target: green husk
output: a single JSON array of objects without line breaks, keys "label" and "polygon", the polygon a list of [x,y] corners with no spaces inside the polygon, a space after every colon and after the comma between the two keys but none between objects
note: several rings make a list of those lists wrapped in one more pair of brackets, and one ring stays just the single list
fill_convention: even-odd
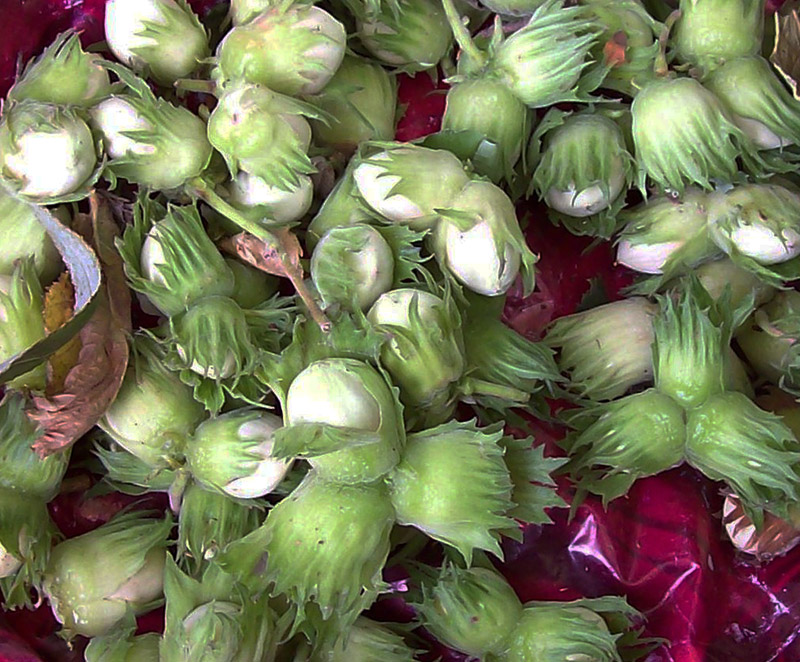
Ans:
[{"label": "green husk", "polygon": [[86,662],[152,662],[158,658],[160,637],[157,633],[150,633],[133,637],[136,627],[135,621],[131,613],[129,625],[120,625],[108,634],[94,637],[89,642],[84,653]]},{"label": "green husk", "polygon": [[395,391],[385,376],[363,361],[345,358],[333,358],[314,361],[293,380],[287,392],[284,413],[286,426],[276,432],[273,453],[276,457],[306,456],[320,476],[331,481],[352,484],[371,482],[383,476],[396,465],[405,443],[402,410]]},{"label": "green husk", "polygon": [[226,496],[243,499],[251,499],[263,496],[273,491],[291,466],[291,457],[284,461],[273,456],[274,435],[281,425],[280,417],[254,407],[242,407],[216,416],[200,424],[186,445],[186,466],[196,480],[205,488]]},{"label": "green husk", "polygon": [[609,596],[600,598],[579,600],[571,602],[527,602],[522,617],[511,639],[509,648],[503,659],[509,662],[527,662],[534,659],[556,662],[568,662],[572,660],[583,660],[594,662],[619,662],[638,659],[666,641],[658,639],[640,638],[641,630],[638,626],[643,619],[643,615],[628,605],[624,599],[616,596]]},{"label": "green husk", "polygon": [[322,118],[323,114],[312,105],[257,85],[239,83],[225,88],[208,122],[208,140],[224,157],[233,178],[240,169],[258,177],[267,184],[289,192],[300,185],[300,176],[314,174],[316,170],[307,153],[311,137],[311,129],[306,118]]},{"label": "green husk", "polygon": [[590,69],[589,54],[602,30],[584,7],[564,7],[563,0],[548,0],[537,8],[526,25],[505,39],[497,26],[488,50],[488,57],[484,54],[484,62],[465,61],[458,71],[469,77],[483,74],[483,68],[505,84],[523,103],[532,108],[540,108],[567,101],[591,101],[589,93],[599,86],[608,69],[601,63]]},{"label": "green husk", "polygon": [[315,362],[323,359],[340,358],[356,359],[362,361],[377,362],[383,339],[363,318],[340,310],[330,329],[324,331],[304,313],[296,316],[292,332],[292,342],[277,356],[268,356],[257,372],[257,377],[275,393],[285,410],[287,393],[292,383],[301,372]]},{"label": "green husk", "polygon": [[176,556],[181,567],[194,577],[200,577],[204,571],[229,544],[242,538],[256,529],[262,521],[261,510],[258,504],[236,500],[226,495],[206,490],[195,484],[190,484],[183,493],[180,509],[177,550]]},{"label": "green husk", "polygon": [[330,80],[340,65],[344,56],[346,36],[344,26],[326,11],[308,3],[283,3],[269,8],[248,22],[235,27],[227,33],[217,48],[217,69],[214,75],[223,86],[239,81],[260,85],[282,94],[291,95],[312,94],[320,92]]},{"label": "green husk", "polygon": [[[734,120],[760,149],[769,149],[794,144],[800,144],[800,105],[773,72],[767,60],[757,55],[753,55],[728,60],[704,80],[704,85],[718,97],[732,114]],[[760,138],[761,127],[765,127],[771,134]]]},{"label": "green husk", "polygon": [[310,102],[324,111],[331,118],[326,122],[312,119],[312,127],[316,143],[325,147],[331,147],[346,153],[353,153],[361,142],[372,140],[386,141],[394,138],[397,100],[397,82],[381,66],[368,60],[347,54],[333,77],[320,93],[309,98]]},{"label": "green husk", "polygon": [[347,227],[335,227],[326,232],[315,247],[311,258],[310,275],[326,306],[337,304],[351,311],[359,310],[366,311],[379,296],[390,289],[394,280],[395,262],[392,248],[377,228],[364,224],[357,224]]},{"label": "green husk", "polygon": [[514,168],[522,155],[522,151],[529,138],[532,122],[530,113],[524,104],[501,82],[487,78],[460,81],[453,85],[447,92],[445,111],[442,120],[442,134],[474,135],[479,142],[470,156],[470,161],[477,172],[497,183],[504,179],[509,183],[516,179]]},{"label": "green husk", "polygon": [[[34,212],[32,205],[16,198],[0,186],[0,244],[6,247],[0,256],[0,275],[12,275],[18,263],[29,258],[33,260],[34,269],[42,285],[46,285],[53,281],[63,267],[61,257],[46,230],[39,222]],[[61,213],[62,209],[57,208],[52,211],[68,226],[70,220],[69,215]]]},{"label": "green husk", "polygon": [[416,658],[415,654],[419,652],[407,644],[403,638],[388,626],[360,615],[348,632],[344,634],[345,642],[338,644],[332,653],[331,662],[352,662],[356,660],[360,662],[413,662]]},{"label": "green husk", "polygon": [[92,451],[101,463],[105,471],[104,481],[117,490],[125,494],[138,495],[151,491],[171,492],[175,488],[180,486],[182,471],[168,465],[152,466],[126,450],[116,448],[117,444],[109,437],[107,443],[102,443],[97,439]]},{"label": "green husk", "polygon": [[280,286],[279,279],[237,259],[226,257],[225,261],[234,275],[234,289],[231,296],[241,308],[246,309],[256,308],[270,300],[277,293]]},{"label": "green husk", "polygon": [[502,432],[497,425],[481,429],[473,421],[466,423],[452,421],[427,430],[409,435],[404,453],[399,463],[387,479],[398,522],[418,528],[429,536],[455,548],[469,564],[475,549],[482,549],[502,558],[499,540],[502,531],[516,526],[508,514],[515,506],[512,500],[513,484],[503,458],[504,451],[500,443]]},{"label": "green husk", "polygon": [[770,300],[775,292],[774,288],[761,280],[753,273],[739,266],[733,261],[727,258],[701,264],[694,272],[700,283],[714,301],[719,300],[727,290],[730,303],[735,309],[749,297],[753,296],[754,305],[760,305]]},{"label": "green husk", "polygon": [[389,534],[394,522],[394,512],[383,485],[345,485],[330,483],[311,472],[293,492],[271,509],[264,525],[240,541],[231,545],[221,558],[224,568],[257,592],[269,588],[271,594],[286,596],[296,612],[295,629],[310,617],[322,620],[322,627],[339,627],[339,633],[354,623],[361,611],[371,605],[384,586],[380,575],[389,553]]},{"label": "green husk", "polygon": [[164,314],[171,317],[182,312],[204,298],[214,296],[230,296],[234,289],[234,276],[220,252],[206,233],[196,206],[182,206],[170,205],[165,209],[158,203],[145,196],[140,196],[134,209],[134,223],[127,227],[121,240],[116,243],[123,261],[129,284],[134,291],[142,293]]},{"label": "green husk", "polygon": [[565,467],[573,476],[579,488],[602,496],[604,505],[626,493],[638,478],[657,474],[683,462],[686,439],[685,415],[682,407],[668,396],[650,389],[615,401],[579,410],[569,418],[571,425],[580,428],[563,442],[571,458]]},{"label": "green husk", "polygon": [[[32,258],[26,258],[17,263],[10,277],[0,276],[0,361],[5,361],[26,350],[45,338],[46,334],[44,320],[44,293],[35,270]],[[10,381],[9,387],[20,389],[25,388],[43,392],[46,382],[46,364],[42,363],[32,370]]]},{"label": "green husk", "polygon": [[[0,182],[8,191],[22,199],[41,204],[52,204],[76,201],[86,198],[99,178],[103,167],[103,161],[99,158],[101,147],[78,109],[54,105],[31,99],[26,99],[6,106],[0,118]],[[47,161],[42,160],[46,153]]]},{"label": "green husk", "polygon": [[[60,533],[50,518],[45,500],[38,495],[0,487],[2,506],[0,510],[0,586],[4,609],[34,608],[34,604],[41,600],[43,579],[53,543],[60,538]],[[32,594],[37,596],[34,601]]]},{"label": "green husk", "polygon": [[[131,609],[138,614],[152,608],[161,595],[167,538],[172,528],[172,518],[154,519],[141,511],[134,511],[116,517],[93,531],[60,543],[52,549],[42,588],[56,618],[62,625],[62,636],[69,637],[78,634],[90,637],[107,633],[119,623]],[[106,559],[113,559],[113,563],[107,563]]]},{"label": "green husk", "polygon": [[719,256],[720,250],[711,238],[708,221],[708,195],[691,186],[678,198],[668,195],[653,197],[634,208],[621,212],[621,220],[626,224],[619,237],[617,252],[617,261],[639,272],[660,275],[659,279],[652,279],[653,290],[671,278],[689,273],[703,262]]},{"label": "green husk", "polygon": [[190,435],[204,417],[205,413],[201,404],[194,400],[191,389],[181,382],[178,375],[167,370],[163,364],[164,358],[157,345],[145,336],[138,336],[133,343],[133,358],[116,397],[98,423],[99,427],[120,446],[137,458],[151,470],[163,469],[182,459],[183,449]]},{"label": "green husk", "polygon": [[423,601],[418,607],[420,622],[442,643],[475,659],[483,659],[488,655],[503,655],[507,649],[509,640],[523,615],[522,603],[506,580],[497,571],[479,567],[464,569],[446,563],[433,586],[423,585]]},{"label": "green husk", "polygon": [[357,19],[357,35],[368,52],[380,62],[411,74],[433,68],[445,57],[452,44],[452,35],[444,12],[440,4],[431,0],[400,0],[383,4],[375,10],[371,1],[345,0],[345,4]]},{"label": "green husk", "polygon": [[[614,204],[633,182],[633,159],[627,149],[622,131],[615,121],[593,110],[571,114],[552,108],[542,120],[531,139],[542,143],[541,154],[530,184],[549,206],[566,215],[577,217],[592,216],[599,213],[609,217],[615,215]],[[572,194],[569,202],[564,199],[564,194]]]},{"label": "green husk", "polygon": [[235,584],[232,577],[215,566],[209,566],[199,580],[186,576],[169,557],[165,573],[164,591],[166,599],[166,623],[158,658],[162,662],[268,662],[276,659],[278,644],[285,634],[285,626],[265,597],[256,597],[249,595]]},{"label": "green husk", "polygon": [[761,409],[748,398],[740,393],[726,392],[714,396],[698,407],[688,413],[687,426],[686,459],[689,463],[713,480],[724,480],[740,499],[746,512],[758,529],[763,525],[765,510],[785,519],[789,513],[788,509],[800,496],[800,444],[780,417]]},{"label": "green husk", "polygon": [[354,159],[353,177],[357,191],[364,202],[387,221],[408,226],[415,230],[432,229],[441,220],[440,209],[449,207],[469,181],[469,177],[462,162],[449,151],[429,148],[407,143],[376,143],[365,143]]},{"label": "green husk", "polygon": [[493,305],[495,301],[472,297],[465,312],[463,326],[464,350],[466,360],[465,383],[474,385],[466,399],[473,400],[481,406],[504,412],[511,406],[532,406],[536,395],[546,388],[551,391],[554,384],[563,380],[554,359],[554,352],[543,343],[532,342],[497,318],[501,312]]},{"label": "green husk", "polygon": [[86,53],[81,47],[78,33],[72,30],[68,30],[59,34],[47,48],[39,56],[28,63],[6,96],[8,102],[29,99],[60,105],[71,105],[89,108],[112,91],[107,71],[97,63],[99,55]]},{"label": "green husk", "polygon": [[758,375],[796,395],[800,389],[800,347],[797,342],[800,337],[800,293],[792,290],[778,292],[772,300],[757,310],[749,321],[738,330],[736,338],[738,344],[750,364]]},{"label": "green husk", "polygon": [[0,488],[16,491],[47,502],[56,496],[68,465],[71,452],[70,448],[50,454],[45,459],[39,456],[31,449],[40,432],[24,412],[28,401],[19,391],[7,390],[0,404]]},{"label": "green husk", "polygon": [[[515,505],[507,514],[522,523],[547,524],[553,522],[547,510],[566,506],[565,501],[557,494],[555,481],[552,476],[556,471],[567,462],[567,458],[544,457],[544,445],[535,446],[535,441],[532,437],[517,439],[506,436],[499,442],[504,449],[504,458],[512,483],[511,499]],[[522,541],[522,527],[514,527],[502,532],[508,537]]]},{"label": "green husk", "polygon": [[106,37],[109,48],[120,60],[133,67],[139,73],[146,73],[162,85],[171,86],[180,79],[190,76],[209,56],[209,37],[203,25],[186,0],[143,0],[140,5],[150,2],[152,11],[143,10],[137,17],[136,12],[130,13],[130,6],[117,11],[117,5],[127,5],[127,2],[110,2],[106,12]]},{"label": "green husk", "polygon": [[[207,138],[205,122],[185,107],[174,105],[154,94],[145,82],[122,65],[104,61],[103,66],[115,73],[127,89],[125,95],[117,95],[92,108],[93,124],[103,134],[103,122],[108,121],[115,134],[104,135],[107,153],[115,138],[124,138],[124,148],[116,147],[112,158],[105,165],[104,174],[114,188],[118,177],[146,188],[157,190],[170,190],[179,188],[204,171],[212,159],[213,149]],[[120,109],[115,107],[109,118],[102,118],[103,103],[112,102],[123,102],[138,121],[127,130],[120,131],[113,124],[120,121]]]},{"label": "green husk", "polygon": [[400,389],[400,396],[407,413],[407,425],[411,428],[428,427],[444,422],[452,415],[457,398],[456,385],[462,377],[465,365],[461,327],[462,319],[450,290],[441,291],[441,297],[423,290],[402,287],[380,295],[366,317],[386,339],[381,351],[381,362]]},{"label": "green husk", "polygon": [[165,363],[172,369],[180,370],[181,380],[194,387],[194,395],[206,408],[215,413],[221,408],[226,394],[252,399],[260,402],[263,392],[251,376],[267,355],[279,351],[281,341],[291,318],[288,299],[274,298],[257,308],[244,310],[230,297],[212,296],[198,301],[184,313],[170,318],[168,328],[162,331],[161,341],[167,348]]},{"label": "green husk", "polygon": [[297,175],[298,185],[282,186],[274,186],[257,176],[242,170],[238,172],[227,186],[229,196],[226,201],[236,211],[230,217],[217,213],[216,218],[226,234],[237,234],[242,231],[242,226],[230,219],[239,216],[268,229],[290,227],[302,219],[312,206],[314,193],[312,179],[307,175],[301,174]]},{"label": "green husk", "polygon": [[611,42],[623,47],[624,61],[613,59],[609,70],[602,83],[603,88],[618,91],[633,97],[637,91],[655,77],[655,64],[659,49],[658,38],[663,26],[650,15],[638,0],[583,0],[582,2],[605,30],[590,53],[596,61],[607,60],[606,46]]},{"label": "green husk", "polygon": [[654,340],[652,323],[656,310],[655,306],[642,297],[632,297],[558,319],[551,327],[545,339],[546,344],[560,351],[557,361],[562,372],[568,375],[570,382],[569,388],[577,397],[593,400],[610,400],[624,394],[630,387],[650,381],[653,373],[651,346]]},{"label": "green husk", "polygon": [[229,16],[233,25],[236,26],[246,23],[258,16],[271,7],[276,4],[273,0],[230,0]]},{"label": "green husk", "polygon": [[528,296],[535,287],[535,267],[538,257],[528,246],[519,224],[514,206],[510,198],[501,188],[487,181],[473,180],[466,183],[452,200],[437,211],[442,218],[431,236],[430,247],[441,267],[472,292],[489,297],[505,294],[519,275],[522,281],[523,296]]},{"label": "green husk", "polygon": [[738,179],[737,158],[742,157],[745,169],[755,175],[763,175],[767,167],[755,148],[717,98],[693,78],[665,78],[651,82],[638,92],[631,107],[633,118],[633,139],[639,168],[637,184],[643,195],[647,195],[646,181],[648,177],[661,188],[683,193],[687,185],[694,184],[708,190],[712,190],[712,179],[730,183]]},{"label": "green husk", "polygon": [[721,328],[712,322],[707,308],[703,308],[688,286],[683,291],[677,293],[678,301],[669,295],[660,298],[661,310],[654,320],[655,341],[653,348],[654,373],[656,390],[671,397],[687,409],[700,405],[710,397],[725,390],[725,351],[728,345],[728,339]]},{"label": "green husk", "polygon": [[697,66],[706,71],[711,71],[725,62],[739,56],[754,55],[760,51],[764,32],[765,0],[681,0],[679,7],[681,14],[675,25],[671,38],[679,61]]},{"label": "green husk", "polygon": [[713,241],[738,265],[750,271],[769,284],[780,287],[791,277],[780,270],[784,267],[796,268],[795,259],[800,253],[800,193],[791,188],[777,184],[746,184],[712,194],[709,199],[709,211],[710,231]]},{"label": "green husk", "polygon": [[356,165],[356,159],[351,159],[344,173],[338,181],[308,226],[306,237],[306,245],[309,251],[313,251],[317,243],[326,232],[335,227],[348,227],[359,223],[374,224],[380,217],[378,213],[371,210],[357,195],[357,189],[353,176],[353,171]]}]

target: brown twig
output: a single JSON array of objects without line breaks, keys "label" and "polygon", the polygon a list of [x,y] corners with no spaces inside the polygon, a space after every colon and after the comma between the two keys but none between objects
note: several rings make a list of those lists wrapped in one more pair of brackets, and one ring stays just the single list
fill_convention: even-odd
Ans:
[{"label": "brown twig", "polygon": [[300,248],[296,238],[289,230],[273,232],[277,245],[271,246],[262,240],[248,233],[242,233],[225,239],[219,244],[223,250],[240,258],[255,267],[270,274],[287,278],[293,285],[298,295],[305,304],[311,317],[325,333],[331,329],[331,323],[306,285],[302,268],[299,263]]},{"label": "brown twig", "polygon": [[192,193],[223,215],[241,227],[245,232],[222,242],[220,247],[244,259],[257,268],[273,275],[289,279],[299,296],[305,304],[312,318],[324,332],[329,332],[331,324],[304,282],[305,275],[299,261],[302,250],[296,237],[286,228],[268,229],[262,225],[244,216],[217,194],[209,184],[198,178],[190,183]]}]

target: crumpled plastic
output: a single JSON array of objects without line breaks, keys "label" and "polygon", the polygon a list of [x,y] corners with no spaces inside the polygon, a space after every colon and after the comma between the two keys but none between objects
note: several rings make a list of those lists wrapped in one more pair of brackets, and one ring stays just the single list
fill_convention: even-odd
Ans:
[{"label": "crumpled plastic", "polygon": [[[722,488],[686,466],[637,482],[628,495],[611,503],[606,511],[597,499],[587,498],[570,519],[567,508],[552,511],[553,524],[526,527],[522,543],[506,541],[502,571],[523,600],[567,600],[611,594],[622,595],[647,617],[645,634],[670,641],[649,654],[646,662],[798,662],[800,655],[800,547],[763,565],[736,551],[724,533],[721,520],[723,499]],[[613,250],[607,243],[592,247],[589,240],[575,237],[551,225],[539,208],[523,206],[519,210],[531,248],[540,255],[536,292],[526,299],[516,290],[510,293],[503,319],[519,332],[535,340],[552,320],[594,300],[618,298],[623,287],[631,282],[631,273],[613,264]],[[13,80],[17,65],[40,51],[58,32],[71,27],[81,31],[86,44],[101,40],[104,0],[3,0],[3,20],[0,26],[0,95],[4,95]],[[46,604],[35,611],[0,614],[0,662],[69,662],[82,660],[81,641],[71,651],[55,633],[57,626]],[[411,140],[438,130],[444,106],[446,85],[423,74],[402,78],[398,98],[406,110],[397,131],[398,140]],[[53,517],[66,536],[77,535],[101,524],[131,501],[117,494],[85,499],[77,491],[60,495],[50,506]],[[532,420],[536,439],[556,455],[556,440],[563,431]],[[164,610],[140,618],[140,631],[159,631]],[[217,0],[201,0],[190,3],[201,12],[209,9]],[[445,661],[464,659],[453,652],[439,651]],[[561,484],[563,495],[569,496],[568,484]]]},{"label": "crumpled plastic", "polygon": [[[736,550],[722,528],[723,488],[686,465],[635,483],[629,493],[604,509],[599,499],[590,497],[577,509],[570,521],[567,509],[552,511],[553,525],[528,527],[521,545],[508,540],[502,570],[522,600],[567,600],[611,594],[623,596],[647,617],[645,634],[670,641],[647,656],[646,662],[797,662],[800,652],[800,547],[765,564]],[[537,273],[537,292],[527,299],[509,298],[504,315],[508,324],[534,339],[551,320],[572,312],[587,299],[599,296],[613,301],[632,280],[631,272],[613,264],[613,251],[607,243],[591,249],[590,240],[574,237],[541,217],[527,231],[528,244],[541,255]],[[557,440],[564,431],[533,421],[534,438],[558,455]],[[561,493],[568,498],[568,488]]]}]

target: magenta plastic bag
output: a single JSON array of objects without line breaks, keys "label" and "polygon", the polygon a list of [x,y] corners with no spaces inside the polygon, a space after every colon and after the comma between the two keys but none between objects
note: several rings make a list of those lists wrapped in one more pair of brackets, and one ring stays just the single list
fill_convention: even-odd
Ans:
[{"label": "magenta plastic bag", "polygon": [[[506,560],[501,568],[523,600],[566,600],[610,594],[622,595],[647,616],[646,634],[670,641],[650,654],[647,662],[798,662],[800,655],[800,548],[761,566],[737,552],[723,532],[721,486],[684,467],[636,483],[628,496],[614,501],[606,511],[596,499],[588,498],[569,522],[566,509],[553,512],[554,524],[527,527],[522,544],[506,541]],[[631,274],[613,265],[613,253],[607,243],[589,250],[590,242],[554,228],[536,207],[519,209],[528,222],[526,233],[531,248],[540,255],[536,292],[527,299],[512,291],[504,315],[506,322],[521,333],[536,339],[551,320],[574,311],[587,296],[617,297],[621,288],[630,283]],[[86,45],[102,39],[102,17],[105,0],[3,0],[3,21],[0,25],[0,96],[12,83],[17,65],[42,49],[58,32],[71,27],[80,30]],[[83,659],[78,648],[70,652],[54,634],[56,626],[46,605],[34,612],[8,614],[0,623],[0,662],[70,661]],[[398,128],[397,139],[411,140],[439,129],[446,86],[422,74],[401,80],[400,102],[408,107]],[[53,515],[69,536],[100,524],[118,509],[112,498],[90,506],[67,496],[54,503]],[[555,441],[563,432],[532,420],[537,441],[559,454]],[[142,630],[157,630],[164,614],[156,613],[141,620]],[[201,12],[216,3],[212,0],[191,3]],[[444,651],[444,659],[462,659]],[[562,485],[563,496],[569,497],[569,486]]]},{"label": "magenta plastic bag", "polygon": [[13,627],[0,615],[0,662],[41,662],[41,659],[15,631]]}]

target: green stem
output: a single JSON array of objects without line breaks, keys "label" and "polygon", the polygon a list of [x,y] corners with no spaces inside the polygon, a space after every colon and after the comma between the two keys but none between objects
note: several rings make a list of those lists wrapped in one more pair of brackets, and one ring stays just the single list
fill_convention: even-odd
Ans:
[{"label": "green stem", "polygon": [[462,50],[473,60],[481,67],[485,64],[486,56],[475,44],[460,15],[456,9],[453,0],[442,0],[443,5],[447,18],[456,41]]},{"label": "green stem", "polygon": [[217,86],[213,81],[192,79],[179,79],[174,83],[174,87],[178,90],[183,91],[213,94],[217,91]]},{"label": "green stem", "polygon": [[277,246],[278,242],[276,237],[263,226],[257,222],[247,218],[215,192],[212,186],[202,178],[198,177],[188,182],[189,192],[205,202],[215,210],[238,225],[244,230],[272,246]]},{"label": "green stem", "polygon": [[190,476],[189,472],[183,468],[179,468],[175,474],[175,478],[168,491],[168,497],[171,511],[176,514],[180,513],[180,508],[184,491],[188,485]]},{"label": "green stem", "polygon": [[664,28],[659,36],[659,51],[655,62],[654,69],[655,75],[662,78],[668,75],[668,64],[666,60],[666,49],[670,33],[675,24],[682,14],[681,10],[674,10],[667,18],[664,24]]},{"label": "green stem", "polygon": [[526,404],[530,398],[530,394],[524,391],[491,382],[470,377],[463,380],[460,386],[460,392],[466,396],[480,396],[497,398],[522,405]]}]

